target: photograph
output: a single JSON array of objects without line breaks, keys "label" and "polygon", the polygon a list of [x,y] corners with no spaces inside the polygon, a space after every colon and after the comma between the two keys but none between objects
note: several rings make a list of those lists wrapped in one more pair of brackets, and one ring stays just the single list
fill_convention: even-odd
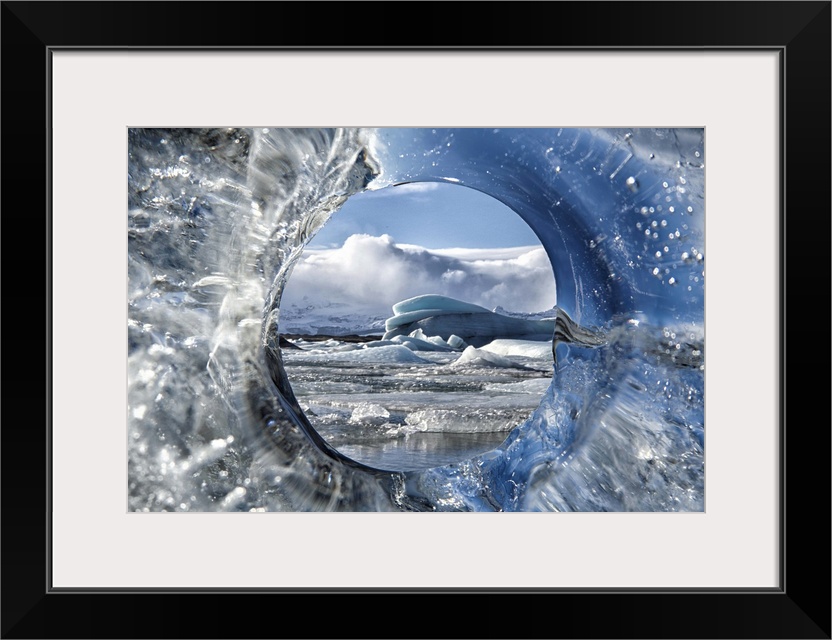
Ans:
[{"label": "photograph", "polygon": [[399,127],[290,128],[263,126],[128,128],[127,506],[129,512],[705,512],[705,128]]},{"label": "photograph", "polygon": [[[385,5],[345,3],[174,3],[151,4],[7,1],[2,5],[6,129],[4,173],[7,320],[3,476],[2,638],[227,637],[396,636],[388,616],[366,616],[355,604],[426,601],[431,613],[460,601],[489,605],[515,595],[534,608],[520,616],[405,615],[405,634],[419,637],[832,638],[829,579],[830,429],[806,429],[805,412],[828,394],[828,379],[794,356],[812,323],[787,317],[818,306],[799,295],[829,271],[831,1],[502,3],[407,5],[403,22]],[[251,614],[304,601],[327,611],[324,628],[304,616]]]}]

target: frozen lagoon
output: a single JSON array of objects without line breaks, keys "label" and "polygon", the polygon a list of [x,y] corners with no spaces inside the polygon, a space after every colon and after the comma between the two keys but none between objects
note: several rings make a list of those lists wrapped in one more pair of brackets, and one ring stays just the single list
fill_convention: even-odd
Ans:
[{"label": "frozen lagoon", "polygon": [[413,351],[400,343],[373,347],[373,343],[357,344],[332,339],[322,342],[295,340],[301,350],[283,349],[284,364],[297,400],[312,425],[329,444],[349,458],[371,467],[406,471],[443,465],[471,458],[498,447],[513,428],[524,422],[539,404],[551,381],[553,366],[551,341],[497,340],[478,349],[469,347],[463,351]]}]

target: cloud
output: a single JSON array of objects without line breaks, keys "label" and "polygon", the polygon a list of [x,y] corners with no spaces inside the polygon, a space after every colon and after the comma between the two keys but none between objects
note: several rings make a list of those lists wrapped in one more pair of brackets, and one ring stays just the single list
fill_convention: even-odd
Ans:
[{"label": "cloud", "polygon": [[413,195],[417,195],[438,190],[447,185],[437,182],[412,182],[383,188],[378,190],[371,190],[364,192],[365,197],[382,198],[394,196]]},{"label": "cloud", "polygon": [[551,308],[556,302],[553,274],[549,260],[542,247],[524,247],[493,249],[453,249],[431,250],[414,245],[398,245],[390,235],[353,234],[337,249],[307,249],[290,276],[281,303],[282,307],[344,303],[344,312],[389,315],[393,304],[409,297],[431,293],[446,295],[492,309],[498,306],[510,311],[535,312]]}]

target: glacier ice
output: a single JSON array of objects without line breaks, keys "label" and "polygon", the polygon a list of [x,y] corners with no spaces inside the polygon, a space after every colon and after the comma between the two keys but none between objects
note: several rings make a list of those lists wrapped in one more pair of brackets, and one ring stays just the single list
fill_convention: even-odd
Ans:
[{"label": "glacier ice", "polygon": [[525,369],[526,367],[495,353],[483,349],[479,349],[472,346],[468,346],[456,361],[449,366],[453,367],[468,366],[482,366]]},{"label": "glacier ice", "polygon": [[433,294],[429,294],[408,299],[393,306],[394,315],[385,321],[386,332],[383,339],[390,340],[397,336],[412,335],[416,332],[427,336],[438,337],[447,342],[454,336],[474,346],[481,346],[498,338],[515,338],[521,336],[528,339],[551,340],[555,329],[555,319],[532,320],[499,314],[479,306],[449,297]]},{"label": "glacier ice", "polygon": [[530,340],[504,339],[497,339],[482,346],[481,349],[502,356],[523,356],[538,359],[553,359],[552,348],[551,342],[534,341]]},{"label": "glacier ice", "polygon": [[489,310],[479,305],[466,302],[447,296],[436,294],[426,294],[407,299],[399,302],[393,305],[393,311],[396,316],[407,314],[413,312],[423,312],[426,310],[432,310],[451,313],[472,313],[489,312]]}]

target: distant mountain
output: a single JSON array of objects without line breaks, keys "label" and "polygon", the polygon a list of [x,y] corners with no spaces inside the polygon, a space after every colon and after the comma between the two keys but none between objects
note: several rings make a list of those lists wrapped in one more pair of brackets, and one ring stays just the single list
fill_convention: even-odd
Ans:
[{"label": "distant mountain", "polygon": [[339,336],[353,334],[359,335],[368,334],[384,334],[385,321],[389,314],[381,315],[369,315],[365,313],[358,312],[347,304],[316,301],[306,299],[304,307],[294,304],[280,307],[280,314],[278,326],[280,332],[286,334]]}]

